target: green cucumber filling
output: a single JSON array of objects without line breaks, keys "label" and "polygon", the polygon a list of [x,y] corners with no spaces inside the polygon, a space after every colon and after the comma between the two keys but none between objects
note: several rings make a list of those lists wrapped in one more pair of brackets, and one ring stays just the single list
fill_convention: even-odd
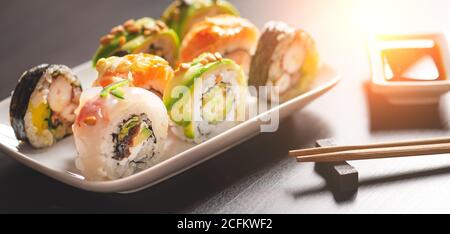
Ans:
[{"label": "green cucumber filling", "polygon": [[128,158],[131,154],[131,150],[133,147],[137,147],[143,144],[148,141],[152,141],[156,145],[157,140],[154,134],[151,123],[146,114],[139,115],[133,115],[122,123],[119,127],[118,131],[112,135],[113,141],[114,146],[113,159],[120,161],[125,158]]},{"label": "green cucumber filling", "polygon": [[226,121],[228,114],[232,111],[235,100],[234,96],[232,94],[232,89],[228,84],[221,82],[215,85],[207,90],[203,95],[201,101],[201,115],[204,123],[196,124],[194,122],[190,122],[187,126],[184,127],[184,135],[188,138],[193,140],[196,136],[196,131],[201,135],[208,135],[210,132],[212,126],[224,121]]},{"label": "green cucumber filling", "polygon": [[231,94],[231,88],[226,86],[228,85],[222,82],[212,87],[206,91],[202,98],[202,111],[203,119],[207,121],[212,124],[216,124],[221,121],[225,120],[227,115],[231,110],[234,102],[234,98]]},{"label": "green cucumber filling", "polygon": [[[193,71],[185,74],[184,76],[188,78],[181,79],[186,81],[182,83],[178,83],[179,86],[193,87],[195,80],[203,76],[205,73],[214,69],[219,69],[223,66],[232,66],[235,64],[234,61],[227,59],[223,59],[220,61],[209,63],[207,65],[203,65],[199,62],[208,54],[204,53],[196,59],[189,65],[192,67],[196,67]],[[168,110],[172,110],[175,104],[181,100],[185,95],[181,95],[175,98],[171,98],[170,95],[165,95],[163,100]],[[175,78],[171,80],[176,80]],[[176,85],[173,86],[176,87]]]},{"label": "green cucumber filling", "polygon": [[125,93],[119,88],[129,85],[129,80],[122,80],[109,85],[104,88],[100,94],[100,98],[104,98],[108,96],[108,94],[110,94],[119,99],[125,99]]},{"label": "green cucumber filling", "polygon": [[[235,100],[234,96],[232,94],[232,90],[229,84],[224,83],[220,82],[207,90],[203,95],[201,101],[201,111],[202,119],[206,122],[211,125],[215,125],[221,122],[226,120],[227,116],[232,110]],[[187,138],[191,139],[195,139],[195,127],[196,125],[192,122],[187,120],[175,122],[179,125],[184,127],[184,134]],[[190,100],[186,98],[183,98],[174,104],[173,108],[178,110],[182,113],[186,114],[182,108],[191,107]],[[186,112],[190,119],[191,112]],[[202,132],[200,128],[198,132]]]}]

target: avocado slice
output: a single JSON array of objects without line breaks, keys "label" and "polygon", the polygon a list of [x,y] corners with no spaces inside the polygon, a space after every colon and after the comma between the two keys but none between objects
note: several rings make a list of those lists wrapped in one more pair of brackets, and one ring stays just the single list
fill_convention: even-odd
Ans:
[{"label": "avocado slice", "polygon": [[[121,51],[121,47],[119,42],[121,36],[116,36],[109,44],[105,45],[101,45],[97,50],[92,60],[92,64],[94,68],[95,67],[98,61],[102,58],[106,58],[111,56],[120,51]],[[138,34],[126,34],[128,35],[124,35],[126,39],[126,41],[128,41],[132,40],[138,36]],[[124,51],[126,50],[122,51],[126,54],[130,54],[130,51]]]},{"label": "avocado slice", "polygon": [[118,138],[119,141],[123,141],[128,134],[131,129],[136,127],[140,124],[141,120],[140,120],[139,116],[134,116],[126,122],[124,123],[119,133]]},{"label": "avocado slice", "polygon": [[[153,41],[158,40],[167,40],[167,45],[171,45],[168,49],[171,53],[171,64],[173,66],[178,55],[178,48],[180,43],[176,32],[166,26],[162,28],[156,27],[157,23],[153,18],[145,17],[136,21],[136,26],[140,28],[140,31],[131,33],[127,31],[117,34],[108,44],[99,46],[92,60],[93,66],[95,67],[98,60],[112,56],[122,56],[128,54],[133,54],[143,52],[145,52]],[[154,31],[148,35],[144,35],[145,28],[159,28],[155,31]],[[125,37],[125,44],[120,44],[121,37]]]},{"label": "avocado slice", "polygon": [[193,122],[189,123],[184,129],[184,134],[186,138],[190,139],[194,139],[195,137],[195,133],[194,126]]},{"label": "avocado slice", "polygon": [[223,0],[193,0],[189,1],[183,0],[176,0],[165,10],[161,18],[170,28],[174,29],[180,38],[181,40],[194,24],[201,21],[207,17],[211,17],[217,15],[223,14],[227,14],[236,16],[240,15],[238,10],[232,4],[227,1]]},{"label": "avocado slice", "polygon": [[153,131],[151,130],[147,127],[141,127],[141,129],[139,133],[133,141],[133,146],[136,146],[142,143],[146,140],[150,138],[153,134]]}]

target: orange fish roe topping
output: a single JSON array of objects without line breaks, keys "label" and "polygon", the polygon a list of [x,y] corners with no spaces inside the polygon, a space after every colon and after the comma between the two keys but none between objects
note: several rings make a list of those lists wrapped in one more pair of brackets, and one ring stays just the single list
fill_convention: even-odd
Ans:
[{"label": "orange fish roe topping", "polygon": [[180,62],[187,62],[192,60],[205,52],[209,52],[214,53],[219,52],[222,56],[226,57],[226,53],[235,50],[242,50],[247,51],[251,54],[256,47],[259,34],[258,29],[249,21],[239,17],[228,15],[219,15],[214,17],[208,17],[203,21],[196,24],[187,34],[183,40],[180,50]]},{"label": "orange fish roe topping", "polygon": [[174,76],[174,72],[167,61],[157,56],[142,53],[140,54],[132,54],[121,57],[111,57],[99,60],[96,67],[99,74],[98,79],[94,82],[94,86],[100,86],[104,87],[122,79],[130,79],[132,86],[140,87],[146,89],[156,91],[162,94],[168,81]]}]

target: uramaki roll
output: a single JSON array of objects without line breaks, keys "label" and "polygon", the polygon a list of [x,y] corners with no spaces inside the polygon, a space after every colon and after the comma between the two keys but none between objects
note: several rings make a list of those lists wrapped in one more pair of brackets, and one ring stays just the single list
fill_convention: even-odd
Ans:
[{"label": "uramaki roll", "polygon": [[277,96],[281,102],[291,99],[308,90],[314,79],[319,68],[319,55],[314,41],[305,31],[293,29],[283,22],[270,22],[266,25],[265,30],[261,36],[255,55],[253,56],[249,75],[249,85],[257,87],[261,86],[276,87],[276,89],[272,89],[271,97]]},{"label": "uramaki roll", "polygon": [[204,20],[206,17],[210,17],[222,14],[227,14],[232,15],[239,16],[239,12],[232,4],[227,1],[223,0],[176,0],[167,8],[163,14],[162,19],[169,27],[175,30],[180,38],[182,39],[190,30],[193,25]]},{"label": "uramaki roll", "polygon": [[151,18],[146,17],[138,20],[130,19],[123,24],[115,27],[107,35],[103,36],[100,40],[101,45],[97,50],[92,60],[94,67],[99,59],[114,56],[123,56],[128,54],[147,53],[159,56],[165,59],[174,67],[178,55],[179,41],[177,34],[173,30],[168,28],[165,23],[159,20],[155,20]]},{"label": "uramaki roll", "polygon": [[169,83],[166,89],[163,100],[173,124],[173,132],[182,139],[191,142],[200,143],[205,141],[244,120],[247,94],[247,83],[242,68],[232,60],[228,59],[223,59],[220,54],[205,53],[190,63],[181,64],[174,78]]},{"label": "uramaki roll", "polygon": [[112,57],[100,59],[97,64],[96,67],[98,74],[98,78],[94,81],[93,86],[98,86],[105,87],[115,82],[123,80],[129,80],[131,86],[143,88],[155,92],[159,95],[162,96],[167,83],[174,75],[174,71],[173,70],[167,61],[160,57],[154,55],[139,53],[141,54],[133,54],[122,57]]},{"label": "uramaki roll", "polygon": [[245,73],[248,74],[251,58],[257,46],[259,34],[258,29],[249,21],[239,17],[228,15],[220,15],[213,17],[208,17],[203,21],[194,25],[182,42],[180,50],[180,62],[189,62],[191,61],[203,53],[207,52],[214,53],[218,52],[225,57],[233,60],[244,68]]},{"label": "uramaki roll", "polygon": [[162,101],[158,96],[144,89],[135,87],[127,87],[128,79],[112,84],[103,89],[98,87],[87,90],[82,94],[79,107],[76,112],[77,116],[76,121],[73,126],[74,137],[78,154],[76,165],[87,180],[104,180],[119,179],[148,168],[159,162],[168,130],[168,119],[166,110]]}]

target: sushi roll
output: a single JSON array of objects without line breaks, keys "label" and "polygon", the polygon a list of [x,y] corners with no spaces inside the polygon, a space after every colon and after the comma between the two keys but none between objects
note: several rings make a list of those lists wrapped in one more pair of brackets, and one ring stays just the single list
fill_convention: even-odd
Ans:
[{"label": "sushi roll", "polygon": [[122,80],[129,80],[131,86],[140,87],[154,92],[161,96],[162,96],[167,82],[174,76],[174,72],[168,62],[162,58],[154,55],[139,53],[141,54],[133,54],[122,57],[112,57],[100,59],[97,64],[96,67],[98,74],[98,78],[94,81],[93,86],[98,86],[105,87],[115,82]]},{"label": "sushi roll", "polygon": [[213,53],[218,52],[225,57],[233,60],[244,68],[245,73],[248,74],[251,57],[257,46],[259,31],[252,23],[245,19],[239,17],[228,15],[218,15],[220,16],[210,17],[192,27],[192,28],[183,40],[180,50],[180,62],[188,62],[205,52],[209,52]]},{"label": "sushi roll", "polygon": [[80,106],[76,111],[77,117],[73,127],[75,142],[78,153],[76,165],[86,179],[98,181],[119,179],[150,167],[159,161],[168,130],[168,119],[165,107],[160,98],[151,92],[137,87],[128,87],[128,80],[122,80],[104,88],[96,87],[83,92],[80,101]]},{"label": "sushi roll", "polygon": [[162,57],[169,62],[172,66],[174,65],[178,55],[179,41],[177,34],[173,30],[168,28],[165,23],[159,20],[155,20],[150,18],[142,18],[138,20],[130,19],[123,24],[115,27],[109,33],[100,39],[100,46],[97,50],[93,58],[93,66],[95,66],[98,60],[102,58],[106,58],[112,56],[123,56],[128,54],[145,53],[153,54]]},{"label": "sushi roll", "polygon": [[43,64],[27,71],[21,76],[17,85],[12,95],[10,107],[10,121],[13,129],[18,140],[29,142],[34,148],[42,148],[51,146],[59,140],[72,133],[72,125],[75,120],[75,116],[74,112],[78,105],[80,96],[82,90],[80,82],[70,69],[63,65],[53,65]]},{"label": "sushi roll", "polygon": [[242,68],[232,60],[228,59],[223,59],[220,54],[205,53],[190,63],[181,64],[174,77],[169,83],[164,94],[163,100],[173,124],[172,131],[179,137],[187,142],[201,143],[235,125],[239,122],[245,120],[245,112],[247,93],[247,83]]},{"label": "sushi roll", "polygon": [[162,19],[169,27],[175,30],[180,38],[182,39],[191,28],[195,24],[199,22],[204,20],[206,17],[210,17],[222,14],[228,14],[232,15],[239,16],[238,10],[230,3],[224,0],[176,0],[167,8],[163,14]]},{"label": "sushi roll", "polygon": [[257,87],[261,86],[276,87],[271,89],[271,94],[269,97],[277,97],[282,102],[291,99],[308,90],[314,79],[319,67],[319,58],[315,43],[311,37],[305,31],[293,29],[283,22],[269,22],[266,26],[264,31],[259,41],[258,47],[252,61],[249,76],[249,85]]}]

